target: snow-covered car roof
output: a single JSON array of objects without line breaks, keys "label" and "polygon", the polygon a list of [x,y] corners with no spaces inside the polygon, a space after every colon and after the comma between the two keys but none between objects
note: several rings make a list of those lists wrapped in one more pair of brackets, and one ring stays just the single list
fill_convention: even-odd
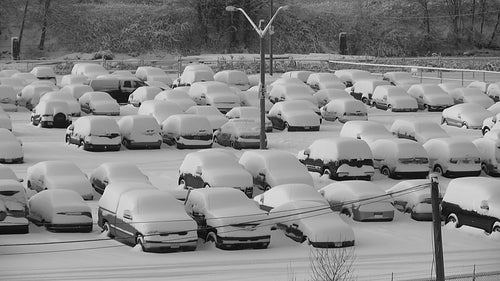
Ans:
[{"label": "snow-covered car roof", "polygon": [[63,113],[69,115],[71,111],[67,102],[60,100],[45,100],[40,102],[36,105],[35,110],[36,114],[41,114],[39,115],[48,114]]},{"label": "snow-covered car roof", "polygon": [[440,83],[437,85],[447,93],[450,94],[450,92],[456,89],[461,88],[463,87],[461,83],[457,82],[447,82],[443,83]]},{"label": "snow-covered car roof", "polygon": [[135,76],[140,79],[143,80],[148,80],[148,76],[166,76],[166,74],[164,70],[158,67],[146,66],[139,66],[136,70],[135,72]]},{"label": "snow-covered car roof", "polygon": [[306,82],[311,85],[314,84],[328,82],[338,82],[342,83],[342,82],[334,73],[326,72],[323,72],[319,73],[311,73],[308,77]]},{"label": "snow-covered car roof", "polygon": [[243,211],[250,211],[249,215],[254,214],[260,214],[265,213],[259,209],[257,205],[242,192],[234,188],[226,187],[218,187],[216,188],[211,188],[193,189],[190,193],[196,193],[196,196],[202,198],[206,203],[207,210],[226,209],[229,211],[226,215],[229,217],[235,215],[230,211],[234,211],[234,209],[239,209]]},{"label": "snow-covered car roof", "polygon": [[80,84],[69,84],[71,85],[66,85],[60,89],[60,92],[67,93],[78,99],[83,95],[88,92],[93,92],[93,88],[88,85]]},{"label": "snow-covered car roof", "polygon": [[337,70],[333,73],[343,82],[356,82],[353,80],[372,79],[375,77],[369,72],[364,70],[354,69],[344,69],[340,70]]},{"label": "snow-covered car roof", "polygon": [[83,116],[74,121],[73,125],[75,132],[85,135],[91,134],[94,135],[103,135],[119,133],[120,132],[119,127],[116,120],[109,116]]},{"label": "snow-covered car roof", "polygon": [[161,125],[162,133],[177,132],[187,134],[194,133],[207,132],[211,133],[213,129],[207,117],[199,115],[193,114],[176,114],[168,117]]},{"label": "snow-covered car roof", "polygon": [[350,181],[334,182],[320,189],[319,193],[325,197],[327,201],[332,202],[340,202],[344,204],[353,200],[370,199],[366,201],[360,202],[353,202],[356,204],[365,204],[370,202],[374,202],[381,201],[391,202],[392,200],[380,186],[374,183],[368,181],[356,180],[352,180]]},{"label": "snow-covered car roof", "polygon": [[342,127],[340,131],[339,136],[343,137],[360,138],[362,139],[369,138],[369,136],[378,136],[388,138],[395,138],[395,136],[390,133],[383,124],[374,121],[362,120],[354,120],[350,121],[347,121]]},{"label": "snow-covered car roof", "polygon": [[106,92],[96,91],[85,92],[79,99],[80,104],[81,103],[93,101],[98,101],[96,100],[103,101],[115,101],[116,103],[116,100],[112,98],[110,94]]},{"label": "snow-covered car roof", "polygon": [[134,164],[127,162],[105,162],[100,165],[90,174],[91,176],[97,173],[101,172],[105,172],[111,183],[117,180],[124,179],[128,181],[141,181],[148,182],[148,177]]},{"label": "snow-covered car roof", "polygon": [[51,78],[56,76],[52,67],[48,66],[36,66],[29,72],[34,75],[38,78]]},{"label": "snow-covered car roof", "polygon": [[[464,103],[460,104],[456,104],[443,110],[442,115],[444,117],[455,118],[460,114],[463,121],[466,118],[472,118],[477,119],[481,123],[486,118],[494,116],[494,114],[486,109],[482,106],[478,104],[474,103]],[[466,115],[469,116],[470,117],[466,117]]]},{"label": "snow-covered car roof", "polygon": [[121,132],[123,136],[125,133],[129,134],[141,132],[142,133],[148,132],[150,134],[158,134],[160,130],[160,126],[156,120],[153,116],[145,115],[128,115],[120,118],[117,122]]},{"label": "snow-covered car roof", "polygon": [[129,100],[153,100],[157,94],[159,94],[162,90],[161,88],[152,86],[141,86],[132,92],[129,98]]},{"label": "snow-covered car roof", "polygon": [[200,70],[208,71],[212,73],[212,76],[214,73],[211,67],[208,65],[201,63],[192,63],[187,65],[186,65],[183,71],[184,72]]},{"label": "snow-covered car roof", "polygon": [[213,71],[201,70],[192,70],[188,71],[184,71],[180,77],[181,78],[179,78],[182,83],[193,84],[197,82],[212,81],[214,81],[213,74],[214,76]]},{"label": "snow-covered car roof", "polygon": [[346,137],[334,137],[332,138],[328,138],[318,139],[313,142],[308,148],[310,154],[309,156],[314,159],[321,159],[324,161],[336,161],[339,159],[368,159],[366,158],[372,159],[373,158],[371,149],[366,142],[362,140],[354,138]]},{"label": "snow-covered car roof", "polygon": [[369,79],[367,80],[360,80],[354,83],[352,87],[354,92],[363,93],[373,93],[376,89],[377,88],[381,86],[386,86],[393,87],[395,86],[391,86],[389,82],[384,80],[379,80]]},{"label": "snow-covered car roof", "polygon": [[489,87],[490,83],[483,81],[479,81],[475,80],[477,81],[473,81],[467,85],[467,87],[472,88],[476,88],[480,89],[483,93],[486,93]]},{"label": "snow-covered car roof", "polygon": [[296,71],[290,71],[286,72],[281,75],[282,78],[296,78],[300,80],[304,83],[306,83],[307,82],[310,75],[314,73],[311,71],[298,70]]},{"label": "snow-covered car roof", "polygon": [[2,164],[0,164],[0,178],[3,179],[7,179],[18,180],[18,178],[14,172],[9,166]]},{"label": "snow-covered car roof", "polygon": [[[49,208],[57,209],[70,207],[88,208],[88,212],[91,212],[90,206],[88,206],[80,195],[75,191],[67,189],[47,189],[49,190],[44,190],[32,196],[29,200],[30,204],[30,208],[34,208],[38,209]],[[50,203],[50,206],[45,205],[45,203]]]},{"label": "snow-covered car roof", "polygon": [[157,119],[158,123],[162,123],[167,118],[171,115],[176,114],[182,114],[183,112],[182,108],[174,102],[168,101],[148,100],[143,102],[142,102],[138,110],[138,114],[143,115],[152,115]]},{"label": "snow-covered car roof", "polygon": [[[24,72],[20,72],[12,75],[11,78],[16,78],[23,79],[27,83],[31,83],[37,80],[38,80],[37,76],[33,75],[35,74]],[[54,77],[56,76],[51,76]]]},{"label": "snow-covered car roof", "polygon": [[301,200],[316,201],[322,203],[326,205],[328,204],[325,199],[321,196],[315,188],[309,185],[305,184],[293,183],[295,184],[284,184],[275,186],[261,194],[254,197],[254,200],[258,202],[263,205],[273,208],[275,208],[283,204],[293,201],[303,201]]},{"label": "snow-covered car roof", "polygon": [[423,144],[428,153],[430,158],[435,158],[437,154],[444,155],[451,157],[470,157],[479,158],[480,154],[478,150],[474,144],[470,140],[461,138],[453,137],[449,137],[447,138],[436,138],[428,140],[427,142]]},{"label": "snow-covered car roof", "polygon": [[386,193],[392,197],[394,201],[402,200],[407,202],[411,205],[415,205],[419,203],[423,200],[431,197],[431,190],[430,186],[431,184],[429,179],[416,179],[412,180],[407,180],[401,181],[397,183],[390,188],[386,190]]},{"label": "snow-covered car roof", "polygon": [[128,191],[136,189],[152,189],[156,190],[156,188],[150,184],[145,182],[114,182],[108,184],[104,190],[103,194],[98,202],[98,206],[105,209],[110,210],[116,210],[121,196]]},{"label": "snow-covered car roof", "polygon": [[408,93],[407,92],[404,88],[396,86],[388,85],[379,85],[381,86],[377,86],[373,92],[373,94],[372,98],[377,98],[386,95],[389,97],[396,96],[400,96],[409,97]]},{"label": "snow-covered car roof", "polygon": [[83,75],[67,74],[68,75],[63,75],[60,81],[60,86],[74,85],[79,84],[84,84],[88,83],[88,77]]},{"label": "snow-covered car roof", "polygon": [[366,105],[362,102],[358,100],[349,98],[342,98],[340,99],[334,99],[332,100],[324,106],[328,111],[345,112],[358,112],[367,113],[367,109]]},{"label": "snow-covered car roof", "polygon": [[396,139],[382,139],[376,140],[369,145],[371,150],[373,154],[373,159],[386,159],[389,157],[400,159],[403,158],[428,158],[428,153],[420,143],[407,139],[394,138]]},{"label": "snow-covered car roof", "polygon": [[[193,221],[185,211],[184,205],[169,192],[159,190],[155,188],[143,188],[141,189],[134,189],[128,190],[122,193],[119,199],[120,206],[124,206],[124,208],[130,210],[134,215],[134,220],[152,223],[163,223],[167,220],[188,221]],[[153,218],[157,219],[157,221],[147,221]]]},{"label": "snow-covered car roof", "polygon": [[214,74],[214,80],[228,84],[239,85],[249,85],[249,83],[248,76],[243,71],[239,70],[223,70]]},{"label": "snow-covered car roof", "polygon": [[3,69],[1,70],[0,71],[0,77],[11,77],[13,74],[18,73],[19,73],[19,70],[15,69]]},{"label": "snow-covered car roof", "polygon": [[17,92],[16,91],[12,86],[8,85],[0,85],[0,103],[14,103],[16,99]]}]

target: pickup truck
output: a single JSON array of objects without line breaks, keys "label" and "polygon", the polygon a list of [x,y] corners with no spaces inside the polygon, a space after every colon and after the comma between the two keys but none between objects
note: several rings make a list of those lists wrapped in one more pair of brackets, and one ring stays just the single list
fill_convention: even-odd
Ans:
[{"label": "pickup truck", "polygon": [[138,88],[142,86],[146,86],[146,84],[142,81],[137,78],[131,77],[127,77],[125,78],[117,78],[95,79],[89,80],[88,84],[92,87],[94,91],[100,91],[109,93],[111,97],[115,99],[118,103],[123,104],[128,103],[128,99],[130,94]]}]

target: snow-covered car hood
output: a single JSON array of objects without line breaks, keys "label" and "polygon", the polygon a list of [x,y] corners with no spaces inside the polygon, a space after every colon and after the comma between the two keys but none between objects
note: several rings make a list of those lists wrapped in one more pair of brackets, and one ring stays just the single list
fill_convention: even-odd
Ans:
[{"label": "snow-covered car hood", "polygon": [[434,94],[430,95],[426,95],[424,96],[424,100],[427,104],[432,105],[453,105],[453,100],[450,95],[444,94]]},{"label": "snow-covered car hood", "polygon": [[491,115],[488,115],[483,112],[469,112],[465,113],[462,113],[462,120],[466,122],[469,126],[480,127],[482,126],[484,120],[490,116]]},{"label": "snow-covered car hood", "polygon": [[396,96],[394,97],[388,97],[388,103],[392,105],[395,108],[409,108],[416,109],[418,106],[416,101],[414,98],[407,96],[409,97],[403,96]]},{"label": "snow-covered car hood", "polygon": [[206,168],[203,172],[203,176],[205,181],[212,187],[249,187],[253,186],[253,181],[252,177],[246,170],[238,168],[233,168],[225,166],[221,168]]},{"label": "snow-covered car hood", "polygon": [[287,112],[283,112],[282,115],[283,120],[287,122],[292,126],[320,126],[319,117],[316,113],[306,110],[302,111],[298,111]]},{"label": "snow-covered car hood", "polygon": [[24,153],[20,143],[12,142],[9,143],[5,142],[4,143],[0,143],[0,158],[4,158],[8,159],[17,158],[23,157]]},{"label": "snow-covered car hood", "polygon": [[97,100],[99,101],[93,101],[89,103],[89,106],[92,108],[97,112],[118,112],[120,111],[118,103],[114,103],[109,101],[101,101]]}]

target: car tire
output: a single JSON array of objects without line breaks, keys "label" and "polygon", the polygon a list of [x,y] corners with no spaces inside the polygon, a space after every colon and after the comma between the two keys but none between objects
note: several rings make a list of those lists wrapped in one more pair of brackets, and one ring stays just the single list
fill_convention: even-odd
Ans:
[{"label": "car tire", "polygon": [[481,168],[484,173],[488,175],[490,175],[490,172],[488,166],[487,167],[486,163],[481,163]]},{"label": "car tire", "polygon": [[444,176],[444,173],[442,167],[440,165],[436,165],[433,170],[435,172],[442,176]]},{"label": "car tire", "polygon": [[468,129],[469,129],[469,127],[467,123],[465,122],[463,122],[461,128]]},{"label": "car tire", "polygon": [[459,221],[458,216],[457,218],[456,214],[452,213],[450,214],[449,214],[446,220],[446,224],[450,223],[454,224],[455,228],[460,228],[462,226]]},{"label": "car tire", "polygon": [[350,211],[346,209],[344,209],[339,213],[345,215],[350,218],[352,217],[352,215]]},{"label": "car tire", "polygon": [[28,189],[32,189],[32,185],[30,181],[28,179],[27,183],[27,187]]},{"label": "car tire", "polygon": [[367,98],[365,98],[365,97],[361,99],[362,102],[367,105],[370,105]]},{"label": "car tire", "polygon": [[84,140],[81,140],[79,144],[79,147],[83,147],[81,148],[85,149],[85,144]]},{"label": "car tire", "polygon": [[271,189],[272,188],[268,185],[267,185],[264,187],[264,191],[267,191]]},{"label": "car tire", "polygon": [[492,232],[500,232],[500,222],[497,222],[497,225],[494,225],[492,228]]},{"label": "car tire", "polygon": [[372,107],[377,108],[378,108],[377,105],[377,103],[373,102],[371,104]]},{"label": "car tire", "polygon": [[321,176],[322,175],[327,175],[328,178],[332,179],[332,175],[331,171],[328,167],[324,167],[322,170]]},{"label": "car tire", "polygon": [[65,142],[66,144],[70,144],[70,137],[71,136],[67,135],[65,137]]},{"label": "car tire", "polygon": [[390,170],[387,166],[385,166],[380,169],[381,174],[386,176],[390,178],[392,178],[392,174]]},{"label": "car tire", "polygon": [[111,234],[111,228],[108,222],[105,222],[103,225],[102,229],[102,233],[106,235],[107,236],[105,237],[114,238],[114,235]]},{"label": "car tire", "polygon": [[218,138],[216,137],[213,138],[213,143],[218,144]]},{"label": "car tire", "polygon": [[288,123],[289,122],[284,122],[284,126],[283,130],[287,129],[287,131],[290,131],[290,127]]},{"label": "car tire", "polygon": [[210,184],[206,183],[204,184],[204,188],[210,188],[211,187]]},{"label": "car tire", "polygon": [[441,124],[444,125],[448,125],[448,123],[446,119],[447,118],[442,117],[441,120]]},{"label": "car tire", "polygon": [[180,178],[178,182],[179,187],[180,186],[182,186],[183,189],[187,189],[187,186],[185,180],[186,179]]},{"label": "car tire", "polygon": [[484,127],[482,130],[482,134],[484,135],[490,131],[490,128],[488,127]]},{"label": "car tire", "polygon": [[140,245],[142,251],[145,252],[146,250],[144,244],[144,239],[143,235],[138,234],[136,238],[136,245]]},{"label": "car tire", "polygon": [[253,248],[258,249],[267,249],[269,245],[269,243],[267,242],[265,243],[260,243],[258,244]]},{"label": "car tire", "polygon": [[423,110],[431,111],[430,110],[430,109],[428,105],[427,104],[423,104]]}]

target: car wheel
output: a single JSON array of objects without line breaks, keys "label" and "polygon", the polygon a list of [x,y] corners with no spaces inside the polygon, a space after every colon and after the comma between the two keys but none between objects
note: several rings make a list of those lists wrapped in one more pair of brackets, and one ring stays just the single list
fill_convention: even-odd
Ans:
[{"label": "car wheel", "polygon": [[387,176],[387,177],[391,177],[392,176],[390,170],[387,166],[383,166],[385,167],[382,167],[380,171],[381,171],[381,174]]},{"label": "car wheel", "polygon": [[290,127],[288,123],[289,122],[284,122],[284,128],[282,129],[288,129],[286,130],[290,131]]},{"label": "car wheel", "polygon": [[484,163],[481,164],[481,169],[483,170],[485,174],[489,175],[490,173],[488,166]]},{"label": "car wheel", "polygon": [[429,106],[427,104],[423,104],[423,108],[424,110],[428,110],[429,112]]},{"label": "car wheel", "polygon": [[488,127],[484,127],[482,130],[482,134],[484,135],[490,131],[490,128]]},{"label": "car wheel", "polygon": [[[492,232],[500,232],[500,224],[496,224],[498,225],[494,225],[492,229]],[[500,223],[500,222],[496,222],[499,223]]]},{"label": "car wheel", "polygon": [[447,218],[446,223],[450,223],[454,224],[455,228],[460,228],[461,226],[460,222],[459,221],[457,216],[453,213],[450,213],[452,214],[449,214]]},{"label": "car wheel", "polygon": [[322,175],[326,175],[329,179],[330,178],[332,177],[331,173],[332,174],[330,169],[328,167],[324,167],[322,171]]},{"label": "car wheel", "polygon": [[67,135],[65,137],[65,142],[66,144],[70,144],[70,137],[71,136]]},{"label": "car wheel", "polygon": [[178,185],[184,189],[187,189],[187,186],[185,180],[186,179],[180,178],[178,184]]},{"label": "car wheel", "polygon": [[441,119],[441,124],[448,125],[448,124],[447,120],[443,117]]},{"label": "car wheel", "polygon": [[346,209],[343,209],[340,213],[347,216],[348,217],[352,217],[352,215],[350,211]]},{"label": "car wheel", "polygon": [[367,98],[362,98],[361,101],[367,105],[369,105],[368,100]]},{"label": "car wheel", "polygon": [[372,102],[371,106],[375,108],[377,108],[377,104],[374,102]]},{"label": "car wheel", "polygon": [[236,149],[241,149],[241,146],[235,141],[231,141],[231,142],[230,146]]},{"label": "car wheel", "polygon": [[465,129],[469,129],[469,127],[467,123],[465,122],[463,122],[461,127]]},{"label": "car wheel", "polygon": [[210,188],[211,187],[210,184],[206,183],[204,186],[204,188]]},{"label": "car wheel", "polygon": [[253,248],[258,249],[267,249],[269,245],[269,243],[260,243],[258,244]]},{"label": "car wheel", "polygon": [[389,104],[387,107],[387,111],[391,111],[392,113],[393,110],[392,111],[393,107],[392,109],[392,105]]},{"label": "car wheel", "polygon": [[27,184],[27,188],[31,189],[32,187],[31,183],[28,179]]},{"label": "car wheel", "polygon": [[138,234],[136,238],[136,246],[137,244],[140,245],[142,251],[146,251],[144,244],[144,237],[142,235]]},{"label": "car wheel", "polygon": [[111,234],[111,228],[108,222],[105,222],[102,228],[102,233],[106,235],[106,237],[113,238],[115,237]]},{"label": "car wheel", "polygon": [[268,185],[267,185],[264,187],[264,191],[267,191],[271,189],[272,188]]},{"label": "car wheel", "polygon": [[213,143],[218,144],[218,138],[216,137],[213,138]]},{"label": "car wheel", "polygon": [[81,147],[85,148],[85,144],[84,140],[81,140],[79,144],[79,147]]},{"label": "car wheel", "polygon": [[440,165],[436,165],[434,168],[434,172],[435,172],[442,176],[444,175],[442,167]]}]

